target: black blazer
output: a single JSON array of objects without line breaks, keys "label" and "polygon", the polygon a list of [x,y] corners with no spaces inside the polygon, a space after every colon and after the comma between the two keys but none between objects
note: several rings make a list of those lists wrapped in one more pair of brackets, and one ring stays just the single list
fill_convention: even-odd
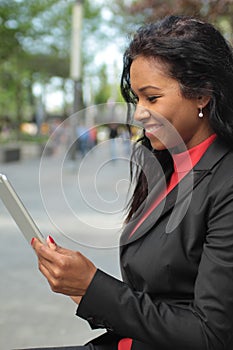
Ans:
[{"label": "black blazer", "polygon": [[[125,226],[121,240],[121,265],[123,282],[99,270],[94,277],[77,310],[77,315],[87,320],[93,328],[100,327],[107,329],[107,334],[91,342],[100,350],[116,350],[119,338],[129,337],[133,339],[132,350],[233,350],[233,152],[217,139],[210,147],[196,166],[167,197],[149,216],[130,239],[130,232],[143,213],[143,207],[138,212],[137,219]],[[150,205],[159,189],[155,188],[148,198],[146,208]]]}]

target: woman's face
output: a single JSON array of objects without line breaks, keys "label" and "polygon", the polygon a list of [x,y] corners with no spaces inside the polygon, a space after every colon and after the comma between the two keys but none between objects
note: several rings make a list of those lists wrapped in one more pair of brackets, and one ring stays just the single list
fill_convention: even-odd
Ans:
[{"label": "woman's face", "polygon": [[198,117],[200,107],[204,108],[209,101],[210,97],[201,97],[194,99],[188,99],[182,96],[179,84],[176,80],[170,77],[165,64],[155,60],[139,56],[132,63],[130,71],[130,75],[131,87],[137,97],[138,102],[134,117],[135,120],[141,122],[146,134],[150,141],[153,148],[158,150],[162,150],[166,148],[173,148],[184,142],[188,149],[200,143],[213,133],[209,125],[208,118],[205,114],[203,118]]}]

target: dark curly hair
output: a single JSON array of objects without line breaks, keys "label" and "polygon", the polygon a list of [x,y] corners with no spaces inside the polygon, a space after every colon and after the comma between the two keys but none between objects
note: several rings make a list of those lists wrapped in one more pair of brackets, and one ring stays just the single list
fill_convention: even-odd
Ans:
[{"label": "dark curly hair", "polygon": [[[177,80],[179,84],[182,95],[186,98],[196,98],[199,96],[212,96],[206,108],[210,124],[212,128],[219,137],[233,148],[233,56],[232,49],[219,31],[212,25],[196,18],[184,16],[169,16],[160,21],[142,26],[137,31],[124,54],[123,61],[123,70],[121,80],[121,88],[122,96],[128,104],[128,114],[127,121],[130,126],[132,119],[133,109],[136,104],[135,96],[131,88],[130,77],[130,68],[134,59],[139,56],[158,59],[166,65],[169,76]],[[149,140],[143,134],[140,140],[140,145],[136,145],[131,160],[131,179],[136,181],[136,186],[132,197],[129,204],[129,211],[126,221],[128,221],[148,195],[148,177],[150,165],[146,162],[144,154],[145,150],[151,150],[160,163],[166,178],[168,179],[171,172],[172,162],[170,154],[167,150],[161,151],[152,150]],[[140,167],[134,164],[139,164],[141,161]],[[157,181],[155,175],[153,181]]]}]

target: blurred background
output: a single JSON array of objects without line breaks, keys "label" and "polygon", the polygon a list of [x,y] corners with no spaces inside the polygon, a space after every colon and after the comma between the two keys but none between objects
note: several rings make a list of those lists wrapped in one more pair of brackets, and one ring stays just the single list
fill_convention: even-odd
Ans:
[{"label": "blurred background", "polygon": [[53,127],[53,122],[63,120],[75,111],[94,104],[106,103],[108,101],[122,101],[119,90],[119,82],[122,64],[122,54],[127,44],[129,35],[139,25],[162,17],[168,14],[180,14],[197,15],[213,23],[220,28],[228,39],[232,40],[233,20],[233,0],[227,0],[132,0],[30,0],[0,0],[0,34],[1,38],[0,51],[0,142],[4,143],[10,140],[26,142],[30,141],[43,142],[46,137]]},{"label": "blurred background", "polygon": [[[111,161],[107,170],[107,178],[102,176],[101,188],[107,199],[122,178],[128,180],[128,163],[122,160],[129,160],[129,151],[124,120],[126,112],[119,88],[122,65],[122,55],[126,47],[130,36],[138,26],[146,22],[150,22],[169,14],[195,15],[216,25],[228,40],[232,43],[233,25],[233,0],[51,0],[0,0],[0,172],[6,173],[12,180],[33,216],[45,232],[53,232],[59,243],[81,251],[87,255],[100,267],[115,276],[120,277],[118,258],[118,248],[102,244],[86,245],[61,235],[48,217],[41,193],[40,173],[43,173],[44,189],[53,200],[51,204],[56,212],[58,205],[54,180],[60,170],[61,164],[58,160],[65,156],[60,149],[62,144],[65,149],[67,163],[64,172],[64,185],[71,196],[75,195],[72,186],[80,169],[80,164],[90,150],[105,141],[110,141],[100,152],[106,158],[100,158],[99,152],[92,152],[87,158],[85,172],[81,185],[92,199],[92,189],[89,185],[92,180],[89,175],[98,169],[98,164],[119,158],[118,163]],[[20,233],[1,202],[0,204],[0,344],[0,348],[4,350],[15,349],[24,347],[80,344],[95,336],[98,331],[93,332],[85,322],[74,317],[75,306],[69,299],[51,293],[46,283],[37,270],[35,256]],[[64,224],[72,233],[72,225],[68,218],[62,218]],[[88,218],[90,213],[80,204],[80,198],[72,197],[72,201],[79,203]],[[120,193],[126,196],[128,186],[124,185]],[[81,228],[87,236],[91,228],[87,226]],[[117,147],[113,144],[113,139],[118,139]]]}]

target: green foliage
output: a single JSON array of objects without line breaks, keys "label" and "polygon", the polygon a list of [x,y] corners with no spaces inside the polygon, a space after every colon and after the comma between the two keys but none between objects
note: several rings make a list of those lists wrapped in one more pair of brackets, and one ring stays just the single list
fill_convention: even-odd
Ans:
[{"label": "green foliage", "polygon": [[108,82],[108,77],[106,69],[106,65],[103,65],[99,73],[100,81],[100,86],[95,96],[95,101],[94,99],[95,104],[99,104],[106,103],[109,99],[111,96],[111,87],[109,83]]},{"label": "green foliage", "polygon": [[41,144],[45,144],[48,140],[48,136],[40,135],[31,135],[24,133],[20,133],[19,138],[20,141],[25,142],[37,143]]},{"label": "green foliage", "polygon": [[32,88],[35,82],[47,81],[54,76],[59,76],[68,78],[69,72],[69,43],[68,38],[70,31],[70,23],[68,19],[71,15],[71,1],[41,0],[1,0],[0,5],[0,33],[1,37],[0,56],[0,118],[8,117],[12,121],[12,125],[19,125],[24,120],[31,119],[35,113],[36,103]]},{"label": "green foliage", "polygon": [[[43,96],[36,95],[33,89],[36,84],[40,84],[41,89],[45,91],[48,84],[54,77],[59,77],[62,86],[66,85],[65,81],[69,82],[69,78],[71,23],[72,8],[76,0],[0,0],[0,34],[1,38],[0,53],[0,121],[7,117],[13,128],[17,128],[23,121],[29,121],[35,118],[39,103]],[[107,2],[83,0],[84,13],[82,39],[83,75],[94,82],[93,86],[94,102],[99,103],[105,102],[114,94],[114,98],[119,99],[119,90],[112,86],[119,83],[119,79],[111,81],[105,68],[95,62],[97,52],[103,51],[111,42],[118,46],[117,37],[121,31],[125,16],[121,13],[116,16],[112,14],[111,6],[115,6],[113,2],[109,2],[109,8]],[[114,56],[110,55],[109,64],[114,65]]]},{"label": "green foliage", "polygon": [[157,0],[115,0],[115,14],[124,13],[128,17],[128,22],[140,24],[146,22],[150,22],[172,14],[180,14],[192,16],[197,16],[214,24],[222,30],[226,35],[230,37],[233,31],[233,4],[232,0]]}]

